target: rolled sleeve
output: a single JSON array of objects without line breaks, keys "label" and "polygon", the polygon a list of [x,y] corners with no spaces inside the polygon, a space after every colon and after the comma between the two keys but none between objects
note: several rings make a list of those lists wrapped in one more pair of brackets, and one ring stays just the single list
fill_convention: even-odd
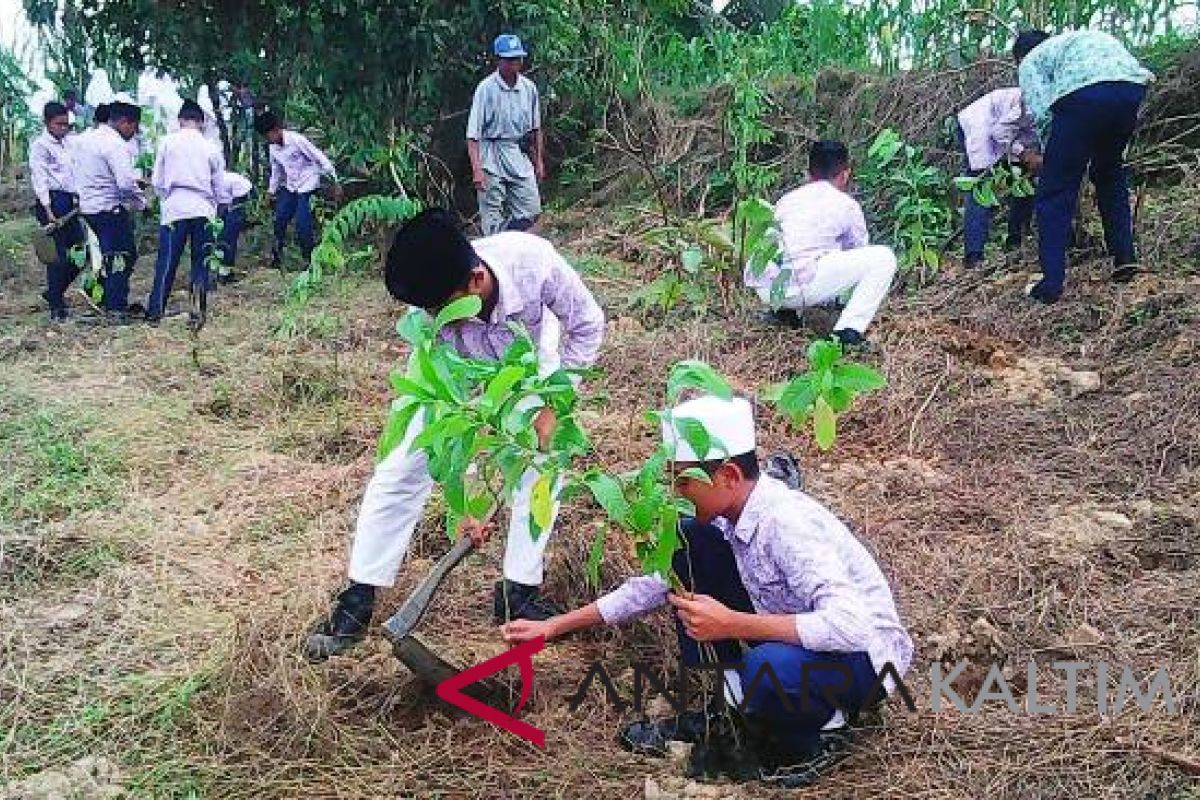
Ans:
[{"label": "rolled sleeve", "polygon": [[283,180],[284,171],[273,146],[270,158],[270,163],[271,167],[268,188],[268,193],[272,195],[276,194]]},{"label": "rolled sleeve", "polygon": [[587,367],[594,363],[598,357],[605,326],[605,319],[603,311],[576,271],[547,243],[550,274],[544,285],[542,302],[560,320],[564,339],[561,348],[563,365],[569,368]]},{"label": "rolled sleeve", "polygon": [[669,586],[662,578],[656,575],[631,577],[616,589],[597,599],[596,603],[599,614],[606,624],[619,624],[643,615],[665,604]]}]

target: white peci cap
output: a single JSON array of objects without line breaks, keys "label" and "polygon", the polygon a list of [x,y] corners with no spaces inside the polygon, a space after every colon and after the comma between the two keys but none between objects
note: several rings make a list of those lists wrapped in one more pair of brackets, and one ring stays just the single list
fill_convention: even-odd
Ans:
[{"label": "white peci cap", "polygon": [[[722,399],[712,395],[705,395],[679,404],[664,416],[662,422],[663,441],[675,462],[699,462],[723,459],[751,452],[757,449],[752,405],[743,398]],[[696,447],[701,446],[705,432],[709,440],[706,453],[698,453]],[[699,433],[701,425],[704,433]]]}]

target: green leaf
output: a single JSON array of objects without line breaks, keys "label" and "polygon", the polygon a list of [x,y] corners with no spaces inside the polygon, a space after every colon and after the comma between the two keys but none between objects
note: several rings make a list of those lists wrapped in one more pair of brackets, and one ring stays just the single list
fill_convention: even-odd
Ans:
[{"label": "green leaf", "polygon": [[643,566],[647,574],[657,574],[667,580],[672,573],[672,563],[674,554],[679,547],[678,524],[678,512],[674,505],[667,505],[661,509],[662,513],[659,520],[656,540],[652,551],[644,561]]},{"label": "green leaf", "polygon": [[551,525],[553,514],[553,503],[552,488],[555,477],[546,473],[541,473],[534,484],[531,493],[530,511],[532,524],[531,531],[535,540]]},{"label": "green leaf", "polygon": [[813,413],[814,434],[818,446],[823,450],[828,450],[833,444],[836,438],[837,426],[837,421],[835,412],[822,396],[816,400]]},{"label": "green leaf", "polygon": [[778,310],[783,304],[787,297],[787,290],[791,284],[792,270],[786,267],[781,269],[772,281],[769,292],[769,303],[772,310]]},{"label": "green leaf", "polygon": [[829,370],[841,356],[841,346],[833,339],[819,339],[812,341],[807,350],[810,371],[818,372]]},{"label": "green leaf", "polygon": [[755,225],[770,225],[774,223],[774,210],[772,205],[765,200],[756,197],[742,200],[737,207],[737,217],[740,222],[748,226]]},{"label": "green leaf", "polygon": [[598,525],[596,534],[590,546],[586,565],[586,574],[592,586],[599,586],[600,580],[599,570],[603,561],[607,528],[603,525]]},{"label": "green leaf", "polygon": [[853,401],[854,395],[850,390],[835,386],[829,389],[823,396],[824,399],[835,412],[840,413],[848,410]]},{"label": "green leaf", "polygon": [[[728,450],[720,440],[710,434],[704,424],[693,418],[672,418],[672,423],[675,429],[701,461],[711,460],[711,452],[714,448],[723,452],[725,456],[729,456]],[[676,452],[672,460],[680,460]]]},{"label": "green leaf", "polygon": [[443,379],[436,365],[434,352],[429,347],[429,343],[424,343],[412,350],[412,357],[415,361],[418,373],[429,389],[436,398],[450,402],[459,402],[460,400]]},{"label": "green leaf", "polygon": [[953,178],[953,183],[956,188],[962,191],[972,191],[979,182],[980,179],[976,177],[971,177],[961,176]]},{"label": "green leaf", "polygon": [[402,403],[398,406],[394,404],[382,433],[377,448],[377,460],[380,461],[387,457],[404,440],[412,420],[420,407],[418,403],[410,402]]},{"label": "green leaf", "polygon": [[626,498],[621,484],[615,477],[595,471],[584,476],[584,483],[595,499],[612,521],[622,525],[626,523],[630,513],[630,506]]},{"label": "green leaf", "polygon": [[442,490],[447,507],[459,516],[469,515],[470,511],[464,479],[462,473],[452,472],[442,482]]},{"label": "green leaf", "polygon": [[685,478],[695,480],[710,485],[712,484],[712,479],[703,469],[693,466],[680,471],[677,476],[679,478]]},{"label": "green leaf", "polygon": [[703,263],[704,257],[703,250],[695,246],[689,246],[680,253],[681,264],[684,271],[689,274],[693,275],[697,274]]},{"label": "green leaf", "polygon": [[730,399],[734,393],[728,383],[719,373],[706,363],[698,360],[684,360],[676,363],[671,367],[667,382],[667,396],[669,404],[674,404],[685,389],[695,388],[724,399]]},{"label": "green leaf", "polygon": [[429,389],[404,376],[397,370],[392,372],[389,379],[394,392],[400,398],[412,398],[422,401],[430,401],[434,399],[434,393]]},{"label": "green leaf", "polygon": [[433,334],[432,321],[431,317],[421,309],[411,308],[398,322],[396,328],[398,335],[405,341],[414,346],[431,338]]},{"label": "green leaf", "polygon": [[469,497],[467,503],[467,514],[473,518],[481,520],[486,518],[491,511],[494,503],[493,497],[490,492],[485,491]]},{"label": "green leaf", "polygon": [[475,295],[466,295],[448,304],[439,311],[434,322],[434,331],[439,330],[448,324],[478,315],[482,308],[482,299]]},{"label": "green leaf", "polygon": [[886,386],[886,380],[876,369],[862,364],[849,363],[837,365],[833,369],[834,381],[837,386],[856,393],[864,393],[877,390]]},{"label": "green leaf", "polygon": [[551,450],[558,452],[562,452],[574,455],[586,452],[590,447],[590,443],[585,433],[572,416],[559,416],[557,424],[551,442]]}]

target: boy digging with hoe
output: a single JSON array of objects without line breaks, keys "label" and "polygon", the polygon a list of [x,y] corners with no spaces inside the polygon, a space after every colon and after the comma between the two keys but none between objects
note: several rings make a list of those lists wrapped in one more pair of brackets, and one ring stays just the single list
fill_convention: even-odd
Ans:
[{"label": "boy digging with hoe", "polygon": [[[604,314],[578,275],[549,242],[531,234],[511,231],[468,242],[451,212],[431,208],[399,228],[386,258],[385,284],[395,298],[433,314],[452,301],[471,294],[482,298],[480,315],[448,325],[440,335],[465,357],[499,359],[514,339],[512,324],[522,325],[539,345],[543,369],[556,369],[561,348],[561,363],[568,368],[589,367],[597,357],[604,329]],[[403,442],[378,464],[363,496],[350,557],[348,587],[339,594],[331,614],[308,638],[306,655],[315,662],[346,650],[363,638],[374,608],[376,587],[392,586],[432,487],[425,453],[411,447],[423,425],[415,418]],[[514,495],[502,580],[495,586],[493,604],[498,623],[518,618],[544,619],[557,613],[539,595],[544,571],[543,554],[551,532],[548,528],[535,540],[530,529],[530,502],[537,474],[532,468],[525,474]],[[556,423],[553,412],[545,407],[533,421],[541,444],[548,442]],[[465,520],[462,530],[482,544],[489,532],[478,521]]]}]

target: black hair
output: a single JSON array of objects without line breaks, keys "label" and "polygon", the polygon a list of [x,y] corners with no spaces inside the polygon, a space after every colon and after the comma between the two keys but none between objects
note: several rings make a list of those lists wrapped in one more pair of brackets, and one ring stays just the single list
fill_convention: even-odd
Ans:
[{"label": "black hair", "polygon": [[139,106],[129,103],[119,101],[112,103],[109,107],[108,122],[132,121],[136,122],[140,121],[141,114],[141,110]]},{"label": "black hair", "polygon": [[849,155],[847,147],[843,142],[835,140],[823,140],[812,143],[809,153],[809,172],[812,177],[823,180],[832,178],[847,168],[849,164]]},{"label": "black hair", "polygon": [[1031,51],[1050,37],[1045,31],[1035,29],[1020,31],[1014,43],[1012,53],[1014,58],[1019,61],[1021,60]]},{"label": "black hair", "polygon": [[462,231],[459,219],[453,212],[438,208],[431,208],[420,213],[402,225],[396,233],[387,254],[385,266],[385,283],[390,294],[400,301],[426,309],[435,309],[445,304],[453,293],[467,286],[473,269],[479,262],[478,256]]},{"label": "black hair", "polygon": [[746,480],[756,480],[760,474],[760,468],[756,450],[752,451],[723,459],[718,459],[701,462],[700,467],[710,476],[723,464],[731,462],[737,466]]},{"label": "black hair", "polygon": [[63,92],[64,99],[70,99],[74,100],[78,99],[78,90],[72,87],[73,88],[68,88]]},{"label": "black hair", "polygon": [[178,114],[178,119],[199,122],[203,122],[205,117],[204,110],[197,102],[190,100],[185,100]]},{"label": "black hair", "polygon": [[256,118],[254,123],[255,129],[259,134],[264,136],[270,132],[282,127],[282,120],[277,114],[271,111],[265,111]]},{"label": "black hair", "polygon": [[95,110],[93,117],[93,121],[96,123],[105,123],[109,122],[110,118],[111,104],[106,103],[104,104],[100,104]]},{"label": "black hair", "polygon": [[68,111],[65,105],[56,101],[51,101],[45,104],[43,111],[43,122],[48,123],[56,117],[67,115]]}]

